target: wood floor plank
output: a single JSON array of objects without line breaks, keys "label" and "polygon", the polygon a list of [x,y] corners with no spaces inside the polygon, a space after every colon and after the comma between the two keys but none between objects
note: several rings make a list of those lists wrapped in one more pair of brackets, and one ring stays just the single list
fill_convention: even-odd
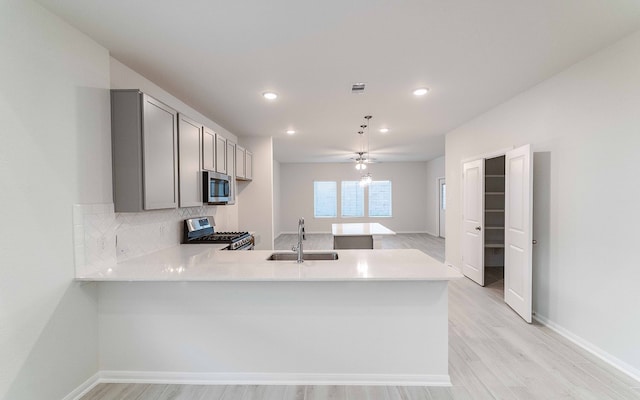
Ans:
[{"label": "wood floor plank", "polygon": [[346,400],[347,398],[346,386],[325,385],[327,386],[314,385],[306,387],[305,400],[320,400],[324,399],[331,400]]},{"label": "wood floor plank", "polygon": [[302,385],[297,385],[299,386],[286,386],[286,388],[285,392],[283,396],[283,400],[304,400],[305,398],[305,393],[306,387]]},{"label": "wood floor plank", "polygon": [[142,384],[133,385],[135,384],[115,383],[108,383],[104,384],[100,384],[81,399],[86,400],[131,400],[138,399],[150,385]]},{"label": "wood floor plank", "polygon": [[170,385],[162,384],[149,384],[144,390],[135,400],[141,399],[147,400],[158,400],[162,394],[167,388]]},{"label": "wood floor plank", "polygon": [[[206,385],[170,385],[161,396],[161,400],[201,400],[205,399],[205,394],[210,387]],[[216,400],[221,396],[222,390],[217,397],[212,397]],[[209,396],[207,400],[213,398]]]},{"label": "wood floor plank", "polygon": [[[229,385],[225,387],[225,388],[219,400],[241,400],[244,394],[250,386],[234,385]],[[148,399],[143,399],[146,400]]]},{"label": "wood floor plank", "polygon": [[158,400],[175,400],[180,393],[186,385],[169,384],[165,389],[160,395],[157,399]]},{"label": "wood floor plank", "polygon": [[431,400],[431,396],[425,387],[409,386],[400,386],[400,392],[406,394],[406,399],[411,400]]},{"label": "wood floor plank", "polygon": [[602,361],[598,360],[598,362],[590,363],[584,363],[578,364],[578,367],[592,379],[597,380],[624,398],[636,398],[640,399],[640,397],[634,387],[638,383],[619,371],[606,366]]},{"label": "wood floor plank", "polygon": [[202,394],[199,400],[220,400],[227,389],[227,385],[207,385],[204,389]]},{"label": "wood floor plank", "polygon": [[426,389],[429,394],[430,395],[432,400],[452,400],[454,399],[451,388],[447,387],[428,387]]}]

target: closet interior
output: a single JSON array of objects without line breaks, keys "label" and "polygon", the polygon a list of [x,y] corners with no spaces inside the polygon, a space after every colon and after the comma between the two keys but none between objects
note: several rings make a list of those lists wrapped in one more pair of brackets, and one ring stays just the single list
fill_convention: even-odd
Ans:
[{"label": "closet interior", "polygon": [[502,279],[504,275],[505,245],[505,156],[495,157],[496,158],[485,159],[484,172],[485,170],[484,211],[484,258],[485,276],[490,280],[486,284],[492,281]]}]

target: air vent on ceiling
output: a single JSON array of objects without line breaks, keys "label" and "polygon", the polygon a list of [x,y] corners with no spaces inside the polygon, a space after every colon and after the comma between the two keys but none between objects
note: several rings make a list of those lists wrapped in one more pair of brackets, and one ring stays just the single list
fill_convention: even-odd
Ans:
[{"label": "air vent on ceiling", "polygon": [[357,94],[364,93],[365,87],[365,83],[354,83],[352,86],[351,92],[354,94]]}]

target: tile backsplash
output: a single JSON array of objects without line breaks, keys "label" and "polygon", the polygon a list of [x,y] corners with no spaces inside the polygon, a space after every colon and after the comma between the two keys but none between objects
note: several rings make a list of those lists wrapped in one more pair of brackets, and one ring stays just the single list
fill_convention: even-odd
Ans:
[{"label": "tile backsplash", "polygon": [[[149,211],[137,213],[115,213],[113,203],[105,204],[75,204],[73,212],[74,236],[74,248],[76,272],[76,276],[82,276],[116,263],[177,245],[181,242],[182,228],[182,221],[187,218],[208,215],[214,216],[219,231],[237,229],[227,214],[219,212],[220,207],[214,206],[208,206]],[[229,211],[234,206],[223,206]]]}]

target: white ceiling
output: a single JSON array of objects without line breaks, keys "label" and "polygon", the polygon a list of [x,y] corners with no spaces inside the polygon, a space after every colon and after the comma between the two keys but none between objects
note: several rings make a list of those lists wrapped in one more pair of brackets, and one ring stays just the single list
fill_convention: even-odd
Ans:
[{"label": "white ceiling", "polygon": [[[444,154],[444,133],[536,84],[603,47],[640,28],[640,0],[425,0],[421,1],[341,0],[309,1],[294,0],[184,1],[133,0],[38,0],[44,5],[109,49],[112,55],[239,136],[265,135],[274,137],[275,158],[282,162],[314,162],[347,161],[359,147],[357,131],[365,114],[372,114],[370,144],[372,156],[382,161],[425,161]],[[367,82],[366,94],[350,94],[350,85],[356,82]],[[276,101],[266,102],[260,93],[270,89],[281,95]],[[425,98],[412,96],[412,89],[423,86],[432,89]],[[376,130],[383,125],[391,129],[384,135]],[[291,137],[284,131],[292,128],[299,132]]]}]

